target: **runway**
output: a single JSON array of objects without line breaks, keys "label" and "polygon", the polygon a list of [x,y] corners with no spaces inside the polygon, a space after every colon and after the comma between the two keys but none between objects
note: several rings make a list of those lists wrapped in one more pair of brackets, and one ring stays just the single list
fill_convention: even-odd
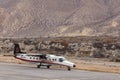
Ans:
[{"label": "runway", "polygon": [[30,65],[20,64],[4,63],[0,63],[0,80],[120,80],[120,74],[109,73],[99,72],[84,71],[80,70],[75,70],[67,71],[67,68],[66,70],[64,69],[47,69],[43,68],[41,70],[41,68],[39,69],[34,66]]}]

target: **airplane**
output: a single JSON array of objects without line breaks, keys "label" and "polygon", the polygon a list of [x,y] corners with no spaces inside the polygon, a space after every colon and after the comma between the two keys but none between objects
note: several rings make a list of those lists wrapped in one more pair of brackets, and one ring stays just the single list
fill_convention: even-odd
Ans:
[{"label": "airplane", "polygon": [[37,66],[37,68],[40,68],[41,66],[45,66],[49,69],[52,65],[58,65],[67,67],[68,71],[72,70],[71,69],[71,68],[75,68],[77,66],[75,64],[69,61],[65,58],[63,56],[59,56],[47,54],[27,54],[26,52],[22,52],[20,48],[19,44],[13,44],[15,45],[14,48],[14,57],[17,59],[24,61],[35,63]]}]

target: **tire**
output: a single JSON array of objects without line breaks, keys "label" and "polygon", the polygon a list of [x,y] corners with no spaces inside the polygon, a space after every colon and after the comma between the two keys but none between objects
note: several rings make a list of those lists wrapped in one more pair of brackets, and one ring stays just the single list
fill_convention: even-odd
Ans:
[{"label": "tire", "polygon": [[40,65],[37,65],[37,68],[40,68]]},{"label": "tire", "polygon": [[68,67],[68,71],[71,71],[71,69],[72,68]]},{"label": "tire", "polygon": [[47,66],[48,70],[50,67],[51,66]]}]

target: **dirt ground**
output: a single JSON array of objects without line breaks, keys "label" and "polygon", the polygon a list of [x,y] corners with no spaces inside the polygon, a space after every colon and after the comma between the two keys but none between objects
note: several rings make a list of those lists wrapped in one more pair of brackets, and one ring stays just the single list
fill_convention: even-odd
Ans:
[{"label": "dirt ground", "polygon": [[78,58],[80,59],[73,58],[71,59],[70,60],[77,64],[77,69],[84,70],[97,71],[104,72],[108,72],[112,73],[110,72],[115,73],[120,73],[120,63],[118,62],[111,62],[107,60],[94,58],[84,58],[82,59]]},{"label": "dirt ground", "polygon": [[[77,67],[75,68],[78,69],[83,70],[96,71],[105,72],[120,73],[120,62],[110,62],[106,60],[102,59],[90,58],[68,58],[69,60],[75,63]],[[27,64],[29,63],[19,60],[18,60],[11,56],[4,56],[0,55],[0,62],[12,63],[21,64]]]}]

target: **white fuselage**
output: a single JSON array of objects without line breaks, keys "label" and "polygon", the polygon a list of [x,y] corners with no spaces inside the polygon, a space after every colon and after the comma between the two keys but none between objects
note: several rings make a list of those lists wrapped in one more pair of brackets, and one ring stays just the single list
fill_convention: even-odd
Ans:
[{"label": "white fuselage", "polygon": [[71,67],[75,67],[75,64],[67,60],[62,56],[49,55],[49,54],[45,56],[47,58],[41,58],[39,54],[37,55],[38,54],[34,55],[23,54],[19,54],[15,57],[18,59],[25,61],[39,63],[37,64],[42,63],[53,65],[51,64],[64,66]]}]

